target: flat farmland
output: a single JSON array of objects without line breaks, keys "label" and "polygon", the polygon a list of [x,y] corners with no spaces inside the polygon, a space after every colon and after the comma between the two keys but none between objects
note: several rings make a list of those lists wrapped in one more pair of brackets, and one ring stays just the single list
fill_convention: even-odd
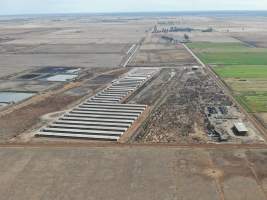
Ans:
[{"label": "flat farmland", "polygon": [[263,48],[253,48],[241,43],[216,43],[202,42],[198,42],[196,43],[188,44],[188,46],[196,52],[202,60],[203,61],[208,64],[221,65],[267,65],[267,59],[266,55],[267,53],[267,49]]},{"label": "flat farmland", "polygon": [[257,113],[256,115],[259,120],[265,125],[265,128],[267,128],[267,122],[266,124],[267,120],[267,113]]},{"label": "flat farmland", "polygon": [[267,76],[267,66],[261,65],[236,65],[232,66],[228,66],[218,67],[214,67],[215,70],[221,77],[226,78],[256,78],[254,79],[261,78],[266,78]]},{"label": "flat farmland", "polygon": [[250,32],[242,32],[232,33],[228,34],[235,38],[251,45],[257,47],[267,47],[267,33],[266,31],[260,32],[256,31],[252,31]]},{"label": "flat farmland", "polygon": [[241,78],[243,79],[237,78],[224,78],[224,80],[227,84],[234,92],[239,93],[245,92],[248,91],[254,91],[263,92],[267,92],[267,80],[262,78]]},{"label": "flat farmland", "polygon": [[26,19],[21,24],[18,20],[0,21],[0,77],[8,76],[28,70],[32,70],[37,67],[50,66],[72,66],[90,69],[97,67],[104,68],[115,68],[121,65],[129,49],[133,44],[138,42],[145,34],[147,27],[151,22],[148,20],[140,20],[114,19],[106,18],[98,19],[78,17],[77,19],[69,20],[63,16],[58,16],[56,20],[48,18],[44,19],[34,18]]},{"label": "flat farmland", "polygon": [[236,94],[239,101],[249,112],[267,112],[267,91],[266,93],[267,87],[267,66],[261,65],[262,66],[248,65],[233,65],[231,66],[214,67],[215,72],[221,76]]},{"label": "flat farmland", "polygon": [[111,148],[65,147],[59,148],[53,147],[25,148],[1,148],[0,159],[1,170],[0,191],[2,199],[12,199],[29,200],[50,199],[61,200],[74,199],[78,200],[113,199],[119,200],[132,199],[138,200],[161,199],[167,200],[180,199],[218,200],[222,199],[229,200],[265,200],[267,177],[266,167],[267,161],[267,153],[266,149],[251,150],[247,149],[207,149],[140,147]]},{"label": "flat farmland", "polygon": [[184,50],[180,49],[176,48],[178,49],[168,50],[170,49],[164,50],[148,50],[150,51],[142,50],[136,57],[136,61],[134,62],[136,65],[149,64],[147,63],[154,64],[160,63],[164,64],[173,63],[173,64],[177,62],[178,63],[182,62],[185,64],[190,63],[192,60],[190,56]]},{"label": "flat farmland", "polygon": [[236,98],[241,105],[249,112],[254,114],[257,118],[264,126],[266,129],[267,127],[267,92],[244,92],[236,96]]},{"label": "flat farmland", "polygon": [[158,36],[153,36],[155,35],[148,37],[147,37],[144,43],[141,45],[140,49],[133,59],[130,64],[132,66],[153,66],[151,67],[160,66],[158,67],[170,66],[183,65],[196,64],[196,62],[194,58],[190,55],[182,45],[176,45],[163,40]]},{"label": "flat farmland", "polygon": [[[240,43],[240,40],[234,38],[230,36],[229,36],[222,32],[203,32],[193,31],[185,34],[188,34],[189,36],[191,41],[194,42],[208,42],[225,43]],[[170,34],[173,35],[171,36],[183,38],[185,33],[185,32],[174,32]],[[208,27],[202,27],[204,29]],[[200,27],[195,27],[198,28],[202,28]]]},{"label": "flat farmland", "polygon": [[88,68],[88,69],[96,67],[104,67],[102,68],[108,67],[113,68],[118,67],[122,59],[122,55],[110,54],[79,54],[41,54],[35,55],[37,54],[20,55],[14,54],[10,55],[10,54],[6,55],[0,54],[0,76],[6,76],[17,73],[22,72],[26,70],[32,70],[37,68],[35,67],[52,66],[71,66]]},{"label": "flat farmland", "polygon": [[232,52],[222,53],[218,52],[214,53],[202,53],[201,56],[205,62],[213,64],[223,64],[228,65],[232,64],[237,65],[243,64],[247,65],[267,65],[267,56],[266,58],[267,51],[265,52]]},{"label": "flat farmland", "polygon": [[267,92],[258,92],[252,93],[246,92],[248,93],[244,93],[237,97],[237,98],[242,105],[250,112],[267,112]]}]

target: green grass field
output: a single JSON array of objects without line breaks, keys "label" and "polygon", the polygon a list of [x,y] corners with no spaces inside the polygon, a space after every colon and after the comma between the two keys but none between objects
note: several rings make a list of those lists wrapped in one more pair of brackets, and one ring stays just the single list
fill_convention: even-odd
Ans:
[{"label": "green grass field", "polygon": [[245,93],[236,97],[237,99],[244,108],[249,112],[258,113],[263,112],[267,112],[267,93],[260,93],[256,92],[258,93]]},{"label": "green grass field", "polygon": [[200,52],[199,55],[200,59],[207,64],[218,65],[267,65],[267,52]]},{"label": "green grass field", "polygon": [[248,46],[242,43],[234,42],[236,43],[223,43],[205,42],[194,42],[192,43],[188,43],[187,45],[189,48],[201,51],[212,52],[216,51],[217,52],[257,52],[267,52],[267,49],[265,48],[257,48]]},{"label": "green grass field", "polygon": [[245,45],[241,43],[216,43],[202,42],[198,42],[196,43],[192,43],[188,44],[188,47],[192,49],[199,57],[203,62],[207,64],[220,65],[267,65],[267,49],[261,48],[252,48]]},{"label": "green grass field", "polygon": [[221,43],[203,42],[196,42],[192,43],[189,43],[187,44],[189,48],[194,49],[201,50],[214,49],[226,51],[235,50],[243,50],[244,48],[248,48],[248,47],[241,43]]},{"label": "green grass field", "polygon": [[[263,112],[267,112],[267,93],[264,88],[267,81],[267,49],[261,48],[248,47],[244,44],[240,43],[221,43],[199,42],[187,44],[189,48],[191,48],[202,61],[207,64],[213,65],[216,73],[227,82],[234,92],[236,98],[244,108],[246,108],[248,112],[252,112],[256,113]],[[264,84],[258,87],[260,83]]]},{"label": "green grass field", "polygon": [[267,65],[235,65],[233,66],[228,66],[214,67],[215,72],[219,75],[224,78],[260,78],[267,79]]}]

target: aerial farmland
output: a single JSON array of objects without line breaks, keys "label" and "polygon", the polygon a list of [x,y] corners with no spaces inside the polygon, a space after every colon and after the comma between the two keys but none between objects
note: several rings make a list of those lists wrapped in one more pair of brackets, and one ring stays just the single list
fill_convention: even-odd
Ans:
[{"label": "aerial farmland", "polygon": [[132,14],[66,15],[16,16],[0,17],[0,184],[0,194],[3,199],[153,199],[196,199],[215,200],[249,199],[264,200],[267,196],[267,176],[266,172],[267,160],[266,146],[267,134],[267,22],[265,17],[204,14],[143,14]]}]

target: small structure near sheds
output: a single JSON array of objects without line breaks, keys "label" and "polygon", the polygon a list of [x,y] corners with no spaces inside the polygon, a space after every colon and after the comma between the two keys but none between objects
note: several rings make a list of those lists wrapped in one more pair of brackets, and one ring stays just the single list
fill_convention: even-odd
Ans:
[{"label": "small structure near sheds", "polygon": [[242,122],[236,122],[238,123],[234,123],[234,124],[233,128],[232,128],[234,132],[236,135],[240,135],[242,136],[247,135],[248,131],[248,130],[244,123]]},{"label": "small structure near sheds", "polygon": [[200,66],[192,66],[192,70],[195,71],[199,70],[200,68]]}]

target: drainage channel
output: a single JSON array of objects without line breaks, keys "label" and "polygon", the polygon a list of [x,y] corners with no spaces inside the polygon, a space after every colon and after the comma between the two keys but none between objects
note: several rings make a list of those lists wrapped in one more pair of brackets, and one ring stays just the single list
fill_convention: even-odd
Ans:
[{"label": "drainage channel", "polygon": [[102,91],[101,91],[94,96],[89,98],[79,105],[63,115],[49,125],[39,130],[36,136],[43,137],[58,137],[67,138],[88,139],[93,140],[116,141],[120,139],[120,138],[133,124],[144,111],[147,107],[147,105],[128,104],[124,104],[123,101],[141,87],[155,75],[160,70],[156,68],[135,68],[126,74],[125,76],[113,81],[111,85]]}]

